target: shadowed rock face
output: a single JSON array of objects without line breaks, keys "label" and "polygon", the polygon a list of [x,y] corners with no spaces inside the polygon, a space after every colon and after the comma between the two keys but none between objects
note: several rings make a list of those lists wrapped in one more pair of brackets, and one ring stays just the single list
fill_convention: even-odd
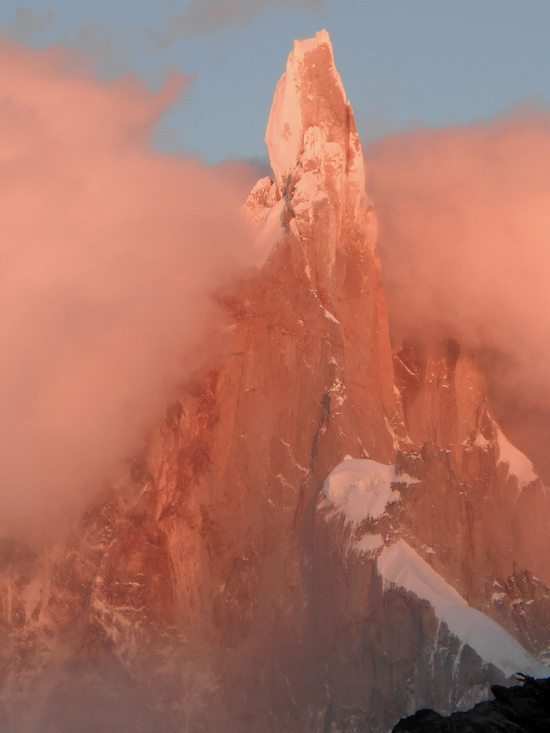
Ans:
[{"label": "shadowed rock face", "polygon": [[[86,511],[66,543],[37,556],[9,543],[0,548],[0,699],[9,733],[68,733],[77,730],[216,733],[327,733],[388,730],[401,716],[427,704],[443,711],[470,705],[508,676],[462,638],[458,638],[412,578],[418,570],[500,624],[534,656],[549,647],[548,496],[540,481],[516,475],[514,457],[495,424],[475,360],[453,342],[426,340],[392,355],[376,250],[376,217],[363,188],[363,161],[350,107],[336,69],[327,33],[309,40],[296,43],[276,93],[266,136],[275,178],[259,180],[246,205],[260,226],[279,229],[278,241],[259,272],[219,298],[231,322],[226,353],[184,387],[125,474]],[[373,474],[340,488],[341,506],[333,503],[324,480],[346,456],[364,460]],[[381,571],[381,553],[403,539],[414,567],[405,567],[399,583],[389,583]],[[393,499],[377,513],[357,513],[367,493],[381,491]],[[392,474],[394,484],[382,487],[380,476]]]},{"label": "shadowed rock face", "polygon": [[431,710],[423,710],[399,722],[393,729],[394,733],[467,733],[478,730],[488,733],[516,732],[521,733],[544,733],[550,729],[550,678],[538,680],[527,678],[522,686],[506,687],[494,685],[491,689],[495,700],[480,703],[471,710],[463,713],[455,713],[447,718]]}]

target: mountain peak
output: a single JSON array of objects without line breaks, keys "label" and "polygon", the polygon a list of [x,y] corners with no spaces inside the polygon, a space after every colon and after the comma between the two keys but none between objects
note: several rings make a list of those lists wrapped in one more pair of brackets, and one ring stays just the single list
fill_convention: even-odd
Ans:
[{"label": "mountain peak", "polygon": [[321,45],[328,45],[332,54],[332,45],[329,33],[326,29],[321,29],[312,38],[304,39],[294,39],[293,52],[295,56],[299,56]]},{"label": "mountain peak", "polygon": [[363,159],[351,109],[339,74],[335,65],[332,46],[328,32],[322,29],[312,38],[294,41],[293,48],[289,55],[285,71],[277,84],[266,132],[266,142],[276,182],[281,192],[285,194],[305,170],[311,170],[313,156],[322,167],[323,161],[330,161],[339,169],[338,174],[349,174],[351,170],[362,188],[364,184]]}]

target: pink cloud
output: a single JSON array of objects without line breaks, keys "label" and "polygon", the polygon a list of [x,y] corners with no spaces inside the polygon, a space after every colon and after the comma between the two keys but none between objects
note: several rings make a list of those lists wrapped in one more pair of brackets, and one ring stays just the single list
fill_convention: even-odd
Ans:
[{"label": "pink cloud", "polygon": [[185,84],[185,79],[174,75],[159,92],[152,92],[131,76],[106,85],[96,80],[76,57],[57,47],[36,53],[4,42],[0,43],[0,207],[2,213],[0,291],[0,427],[0,517],[5,530],[54,522],[71,509],[136,447],[145,426],[153,422],[175,383],[197,366],[196,339],[214,312],[211,293],[253,260],[250,231],[241,210],[251,175],[245,166],[208,167],[194,160],[154,153],[148,144],[154,123]]},{"label": "pink cloud", "polygon": [[550,340],[550,174],[550,112],[544,109],[523,111],[491,123],[436,130],[425,129],[389,137],[370,147],[370,188],[380,216],[382,269],[388,292],[395,339],[419,337],[431,330],[451,335],[471,349],[482,350],[497,410],[511,433],[547,472],[549,468],[547,443],[550,438]]}]

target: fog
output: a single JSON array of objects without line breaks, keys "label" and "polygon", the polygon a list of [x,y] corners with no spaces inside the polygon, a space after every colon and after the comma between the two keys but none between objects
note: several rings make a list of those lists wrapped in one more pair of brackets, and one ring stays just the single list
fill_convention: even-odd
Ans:
[{"label": "fog", "polygon": [[382,269],[388,296],[393,336],[396,342],[437,330],[457,339],[464,346],[481,352],[497,415],[514,440],[546,471],[549,467],[546,446],[550,437],[550,243],[550,113],[547,109],[522,109],[502,118],[483,124],[435,130],[423,129],[383,138],[367,150],[369,177],[368,185],[379,215]]},{"label": "fog", "polygon": [[198,365],[197,340],[207,321],[216,318],[211,294],[254,260],[252,236],[241,207],[256,173],[240,163],[209,167],[193,160],[154,153],[149,142],[153,126],[168,104],[185,88],[186,78],[174,75],[155,93],[130,76],[107,85],[96,80],[81,59],[55,47],[39,53],[2,42],[0,46],[0,201],[1,218],[0,321],[0,532],[23,531],[32,539],[40,530],[64,523],[106,476],[112,475],[139,442],[146,426],[150,426],[176,383]]}]

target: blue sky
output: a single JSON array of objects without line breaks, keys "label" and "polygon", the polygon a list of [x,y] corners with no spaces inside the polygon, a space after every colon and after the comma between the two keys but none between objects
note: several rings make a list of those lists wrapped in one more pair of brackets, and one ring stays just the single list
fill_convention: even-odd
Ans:
[{"label": "blue sky", "polygon": [[[323,26],[331,32],[336,58],[364,141],[421,124],[439,126],[487,119],[521,102],[550,102],[550,0],[218,0],[193,0],[206,26],[184,15],[191,0],[32,0],[24,6],[16,0],[1,0],[0,24],[5,34],[28,45],[42,46],[55,41],[78,47],[93,56],[99,74],[110,77],[133,70],[155,86],[174,68],[193,76],[194,81],[161,120],[156,135],[156,145],[163,149],[190,152],[212,162],[232,157],[251,158],[265,156],[263,135],[274,86],[282,70],[293,38],[309,36]],[[208,23],[208,7],[232,6],[224,24]]]}]

